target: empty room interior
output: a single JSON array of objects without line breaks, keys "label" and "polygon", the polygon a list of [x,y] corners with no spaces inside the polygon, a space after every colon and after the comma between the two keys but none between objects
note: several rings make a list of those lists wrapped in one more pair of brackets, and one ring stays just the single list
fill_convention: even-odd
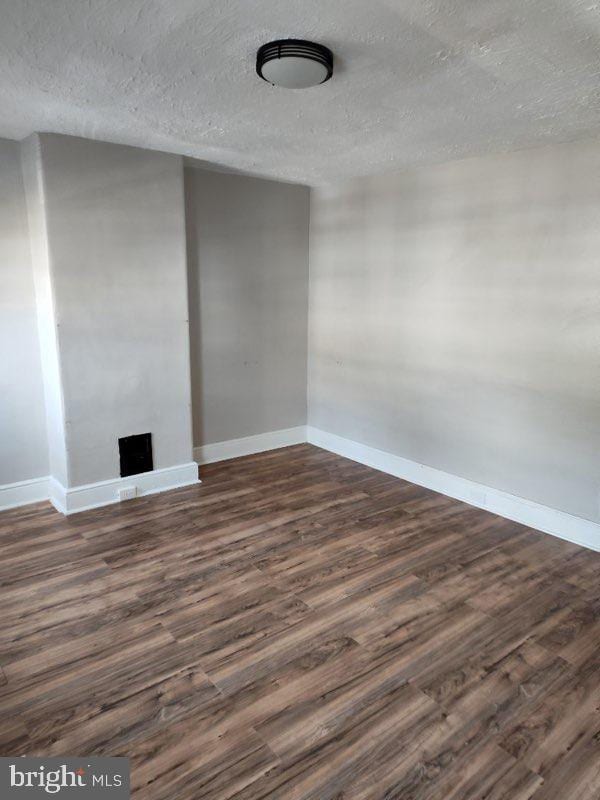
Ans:
[{"label": "empty room interior", "polygon": [[578,0],[348,0],[331,2],[276,0],[3,0],[0,49],[0,796],[53,796],[150,800],[600,800],[600,4]]}]

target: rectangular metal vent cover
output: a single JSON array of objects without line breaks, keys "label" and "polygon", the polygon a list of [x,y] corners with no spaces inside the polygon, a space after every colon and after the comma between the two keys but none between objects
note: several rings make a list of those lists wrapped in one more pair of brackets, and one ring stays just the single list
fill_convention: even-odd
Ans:
[{"label": "rectangular metal vent cover", "polygon": [[125,477],[153,470],[152,440],[151,433],[145,433],[143,434],[133,435],[119,438],[120,473],[121,477]]}]

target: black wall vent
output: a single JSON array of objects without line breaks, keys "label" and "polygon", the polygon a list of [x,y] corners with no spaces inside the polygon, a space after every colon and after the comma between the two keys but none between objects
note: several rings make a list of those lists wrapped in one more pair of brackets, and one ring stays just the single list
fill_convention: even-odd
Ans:
[{"label": "black wall vent", "polygon": [[120,476],[124,477],[153,470],[153,462],[151,433],[135,435],[123,437],[118,440],[119,445],[120,465]]}]

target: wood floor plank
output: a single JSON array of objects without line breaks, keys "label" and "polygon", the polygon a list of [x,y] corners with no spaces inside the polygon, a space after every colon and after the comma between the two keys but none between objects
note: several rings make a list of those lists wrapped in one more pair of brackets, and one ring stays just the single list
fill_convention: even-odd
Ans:
[{"label": "wood floor plank", "polygon": [[500,745],[509,753],[533,770],[543,776],[551,774],[558,764],[567,757],[577,744],[600,724],[600,655],[597,651],[593,657],[576,669],[570,667],[564,674],[548,691],[541,693],[533,707],[520,709],[518,717],[501,738]]},{"label": "wood floor plank", "polygon": [[133,796],[142,800],[483,800],[599,800],[600,788],[600,556],[306,444],[202,467],[202,484],[64,518],[44,503],[0,513],[0,754],[121,755],[131,758]]}]

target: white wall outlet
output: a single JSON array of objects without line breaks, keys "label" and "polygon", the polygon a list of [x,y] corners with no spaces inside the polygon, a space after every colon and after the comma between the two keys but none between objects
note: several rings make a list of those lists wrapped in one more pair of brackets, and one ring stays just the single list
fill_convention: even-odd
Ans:
[{"label": "white wall outlet", "polygon": [[135,498],[137,494],[137,489],[134,485],[130,487],[125,487],[118,489],[118,497],[119,501],[123,501]]},{"label": "white wall outlet", "polygon": [[469,500],[475,505],[482,508],[485,508],[487,504],[487,497],[485,491],[477,488],[469,488]]}]

